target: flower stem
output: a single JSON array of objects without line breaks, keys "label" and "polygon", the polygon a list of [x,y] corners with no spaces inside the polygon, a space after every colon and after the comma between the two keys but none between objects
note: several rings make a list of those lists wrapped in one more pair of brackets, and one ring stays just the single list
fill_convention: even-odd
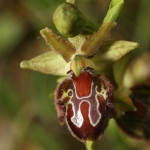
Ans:
[{"label": "flower stem", "polygon": [[87,150],[93,150],[92,144],[94,143],[92,141],[88,141],[85,143],[86,149]]}]

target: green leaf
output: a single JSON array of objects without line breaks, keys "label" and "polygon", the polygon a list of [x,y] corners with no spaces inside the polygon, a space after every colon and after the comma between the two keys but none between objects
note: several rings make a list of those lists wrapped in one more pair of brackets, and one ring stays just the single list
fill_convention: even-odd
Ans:
[{"label": "green leaf", "polygon": [[124,2],[124,0],[112,0],[110,4],[109,9],[103,21],[103,24],[107,22],[114,22],[117,18],[123,6]]},{"label": "green leaf", "polygon": [[102,45],[98,52],[96,53],[92,59],[94,63],[96,68],[94,68],[98,71],[100,71],[104,69],[121,58],[123,56],[129,52],[129,51],[133,50],[138,47],[138,43],[134,42],[119,40],[121,41],[105,41]]},{"label": "green leaf", "polygon": [[115,22],[110,22],[103,24],[99,29],[99,30],[89,37],[84,43],[81,48],[81,51],[84,55],[89,56],[93,56],[96,52],[106,38],[110,37],[109,36],[109,34],[111,30],[116,24]]},{"label": "green leaf", "polygon": [[52,30],[48,28],[44,28],[46,29],[42,29],[40,32],[43,37],[46,41],[46,42],[51,48],[51,49],[63,57],[66,62],[69,62],[72,58],[73,56],[76,52],[76,50],[74,46],[70,43],[66,41],[52,32]]},{"label": "green leaf", "polygon": [[65,71],[65,67],[67,63],[65,61],[61,56],[52,51],[51,52],[47,52],[36,57],[31,59],[32,60],[26,60],[21,62],[20,67],[24,69],[29,69],[41,72],[46,74],[61,75],[66,75]]}]

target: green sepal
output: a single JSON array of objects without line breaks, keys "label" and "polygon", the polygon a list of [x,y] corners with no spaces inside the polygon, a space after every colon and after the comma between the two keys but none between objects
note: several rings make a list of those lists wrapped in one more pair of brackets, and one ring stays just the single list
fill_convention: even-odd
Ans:
[{"label": "green sepal", "polygon": [[100,47],[104,40],[109,37],[109,34],[111,30],[116,24],[115,22],[108,22],[104,24],[98,29],[98,31],[92,34],[84,43],[81,48],[81,53],[82,51],[83,55],[85,55],[89,57],[93,56],[97,51],[99,47]]},{"label": "green sepal", "polygon": [[110,65],[118,60],[123,56],[129,52],[129,51],[133,50],[138,47],[138,43],[134,42],[119,40],[121,41],[106,41],[102,44],[100,48],[91,60],[94,62],[96,68],[95,69],[96,71],[100,71],[106,68]]},{"label": "green sepal", "polygon": [[107,22],[112,22],[116,21],[117,18],[123,6],[124,2],[124,0],[112,0],[109,6],[109,9],[104,19],[103,20],[103,24]]},{"label": "green sepal", "polygon": [[75,53],[76,53],[76,49],[75,48],[72,44],[67,41],[66,41],[59,36],[58,36],[52,32],[52,30],[46,27],[46,28],[41,30],[40,32],[42,36],[46,41],[46,42],[51,48],[51,49],[63,57],[66,62],[69,62],[72,58]]},{"label": "green sepal", "polygon": [[20,67],[24,69],[29,69],[41,72],[46,74],[59,75],[66,75],[65,68],[66,64],[67,64],[63,58],[59,55],[52,51],[48,52],[47,52],[36,57],[31,59],[32,60],[25,60],[21,62]]}]

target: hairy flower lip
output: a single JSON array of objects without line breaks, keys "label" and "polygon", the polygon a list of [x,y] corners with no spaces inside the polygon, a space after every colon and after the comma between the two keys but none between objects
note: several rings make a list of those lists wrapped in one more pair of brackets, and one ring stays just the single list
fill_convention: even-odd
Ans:
[{"label": "hairy flower lip", "polygon": [[116,116],[115,103],[113,97],[113,87],[109,81],[104,76],[100,75],[94,75],[93,73],[93,69],[89,68],[84,68],[86,69],[83,69],[78,77],[77,78],[72,70],[69,74],[70,78],[63,81],[58,85],[55,94],[55,105],[58,117],[59,120],[61,124],[65,122],[73,136],[78,139],[78,140],[86,143],[86,141],[94,141],[98,140],[103,133],[106,128],[109,119],[111,118],[115,118]]}]

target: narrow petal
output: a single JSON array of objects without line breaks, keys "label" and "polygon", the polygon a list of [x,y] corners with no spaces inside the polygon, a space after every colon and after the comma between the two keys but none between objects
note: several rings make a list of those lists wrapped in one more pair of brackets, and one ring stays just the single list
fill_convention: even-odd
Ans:
[{"label": "narrow petal", "polygon": [[108,22],[104,24],[99,28],[99,30],[89,37],[82,46],[81,49],[81,51],[84,55],[89,56],[93,56],[101,45],[106,38],[108,38],[109,34],[111,30],[116,24],[115,22]]},{"label": "narrow petal", "polygon": [[48,52],[47,52],[29,60],[22,61],[20,65],[21,67],[21,68],[34,70],[37,71],[47,74],[60,75],[66,75],[65,71],[65,67],[67,63],[65,61],[63,58],[54,52],[52,51]]},{"label": "narrow petal", "polygon": [[52,32],[52,30],[48,28],[44,28],[46,29],[42,29],[40,32],[43,37],[46,41],[46,43],[50,46],[52,50],[56,52],[63,57],[66,62],[69,62],[72,58],[73,56],[76,52],[76,50],[74,46],[70,43],[66,41]]}]

